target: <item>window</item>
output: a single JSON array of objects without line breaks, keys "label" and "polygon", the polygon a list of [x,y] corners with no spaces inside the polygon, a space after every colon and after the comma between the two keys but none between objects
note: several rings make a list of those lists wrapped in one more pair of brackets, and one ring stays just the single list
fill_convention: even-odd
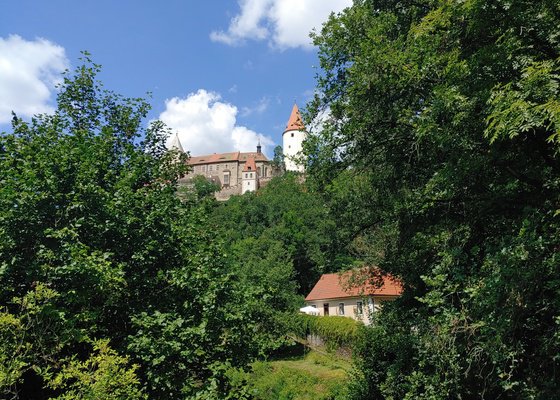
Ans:
[{"label": "window", "polygon": [[229,173],[224,173],[224,178],[223,176],[224,181],[224,185],[229,185],[229,181],[230,177]]},{"label": "window", "polygon": [[211,164],[208,168],[208,171],[212,171],[213,170],[213,166]]},{"label": "window", "polygon": [[344,303],[339,303],[338,308],[338,315],[343,316],[345,315],[344,308]]},{"label": "window", "polygon": [[204,165],[200,168],[202,168],[202,172],[206,172],[206,165]]},{"label": "window", "polygon": [[324,316],[328,316],[329,314],[329,303],[324,303],[323,306]]},{"label": "window", "polygon": [[291,133],[291,137],[294,137],[294,133]]},{"label": "window", "polygon": [[363,306],[362,301],[357,301],[356,307],[356,311],[358,315],[362,315],[363,313]]},{"label": "window", "polygon": [[246,172],[245,174],[245,178],[248,178],[248,174]]},{"label": "window", "polygon": [[220,167],[219,169],[220,165],[218,165],[220,164],[216,165],[216,170],[219,171]]}]

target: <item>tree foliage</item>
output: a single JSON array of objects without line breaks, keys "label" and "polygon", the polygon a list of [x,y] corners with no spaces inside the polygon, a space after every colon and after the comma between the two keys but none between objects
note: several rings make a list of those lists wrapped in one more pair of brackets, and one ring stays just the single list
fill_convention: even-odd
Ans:
[{"label": "tree foliage", "polygon": [[[361,347],[361,376],[355,386],[355,398],[558,398],[558,318],[560,314],[557,210],[559,198],[558,117],[560,52],[557,1],[516,2],[502,1],[405,1],[359,0],[339,15],[333,16],[314,39],[320,50],[322,71],[318,77],[319,94],[310,108],[311,117],[327,109],[331,115],[323,130],[308,140],[310,185],[336,195],[329,206],[344,216],[347,203],[356,209],[351,219],[339,219],[357,249],[368,257],[377,257],[383,269],[403,279],[406,291],[393,310],[384,315]],[[338,190],[345,174],[369,189],[356,205],[352,185]]]},{"label": "tree foliage", "polygon": [[343,261],[337,258],[338,248],[335,238],[335,222],[331,217],[322,199],[309,191],[297,175],[288,173],[274,179],[258,193],[232,197],[224,206],[217,209],[214,215],[214,223],[225,230],[224,234],[233,245],[237,255],[238,263],[254,270],[253,275],[258,269],[267,268],[263,265],[257,269],[250,267],[256,260],[270,258],[273,252],[279,263],[292,263],[292,272],[287,275],[293,277],[297,285],[296,289],[299,294],[307,294],[322,273],[338,269]]},{"label": "tree foliage", "polygon": [[[38,115],[28,123],[14,116],[12,132],[0,135],[0,303],[2,307],[0,333],[3,337],[0,376],[2,388],[18,395],[33,387],[35,391],[30,397],[87,398],[111,398],[99,393],[112,392],[115,398],[138,398],[136,375],[152,398],[183,398],[202,388],[220,364],[244,365],[256,351],[252,339],[250,315],[244,308],[245,297],[232,274],[230,260],[225,257],[221,242],[214,240],[206,229],[207,211],[198,201],[182,202],[176,193],[178,180],[186,171],[185,156],[166,150],[165,139],[169,133],[161,122],[144,123],[149,106],[143,99],[128,99],[103,89],[96,76],[100,69],[85,56],[83,65],[65,75],[58,95],[56,112],[51,115]],[[35,299],[50,293],[49,302],[30,317],[33,308],[20,306],[12,298]],[[125,359],[139,366],[128,368]]]}]

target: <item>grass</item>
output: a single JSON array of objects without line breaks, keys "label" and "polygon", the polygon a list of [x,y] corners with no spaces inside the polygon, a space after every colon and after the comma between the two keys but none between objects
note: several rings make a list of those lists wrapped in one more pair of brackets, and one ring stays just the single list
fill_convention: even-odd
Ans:
[{"label": "grass", "polygon": [[348,372],[351,367],[349,362],[330,355],[311,351],[303,355],[290,355],[288,359],[277,359],[273,361],[253,363],[253,371],[249,379],[250,390],[256,399],[303,400],[340,400],[346,398],[346,384],[348,380]]}]

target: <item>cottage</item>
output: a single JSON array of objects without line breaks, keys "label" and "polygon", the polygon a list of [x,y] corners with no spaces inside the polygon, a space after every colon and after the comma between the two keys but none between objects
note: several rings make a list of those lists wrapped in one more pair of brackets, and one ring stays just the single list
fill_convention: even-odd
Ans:
[{"label": "cottage", "polygon": [[382,307],[383,302],[394,300],[402,294],[402,285],[397,279],[382,273],[377,269],[371,268],[360,269],[362,270],[347,271],[343,273],[323,274],[311,291],[305,299],[307,305],[317,308],[321,316],[333,315],[344,316],[363,321],[365,324],[369,324],[371,314]]}]

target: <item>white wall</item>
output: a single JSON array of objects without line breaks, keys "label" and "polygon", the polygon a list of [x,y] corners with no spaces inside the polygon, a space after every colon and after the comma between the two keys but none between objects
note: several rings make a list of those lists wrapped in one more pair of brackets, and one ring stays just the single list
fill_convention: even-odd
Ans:
[{"label": "white wall", "polygon": [[[364,322],[367,326],[370,322],[370,308],[368,305],[368,298],[354,297],[348,297],[350,298],[328,299],[324,300],[308,301],[307,305],[315,306],[318,310],[320,316],[324,316],[324,304],[328,303],[329,316],[339,316],[339,303],[344,303],[344,314],[343,316],[352,318]],[[397,296],[385,296],[381,297],[373,296],[373,312],[376,312],[380,310],[383,302],[394,300]],[[358,302],[362,301],[362,313],[358,314]]]},{"label": "white wall", "polygon": [[301,130],[289,130],[283,133],[283,150],[285,161],[286,171],[304,172],[304,166],[296,164],[296,163],[292,158],[298,155],[303,149],[302,145],[306,137],[306,132]]},{"label": "white wall", "polygon": [[256,191],[257,189],[256,185],[257,187],[256,171],[253,171],[249,172],[243,172],[242,175],[242,187],[241,194],[244,194],[245,192],[252,191]]}]

